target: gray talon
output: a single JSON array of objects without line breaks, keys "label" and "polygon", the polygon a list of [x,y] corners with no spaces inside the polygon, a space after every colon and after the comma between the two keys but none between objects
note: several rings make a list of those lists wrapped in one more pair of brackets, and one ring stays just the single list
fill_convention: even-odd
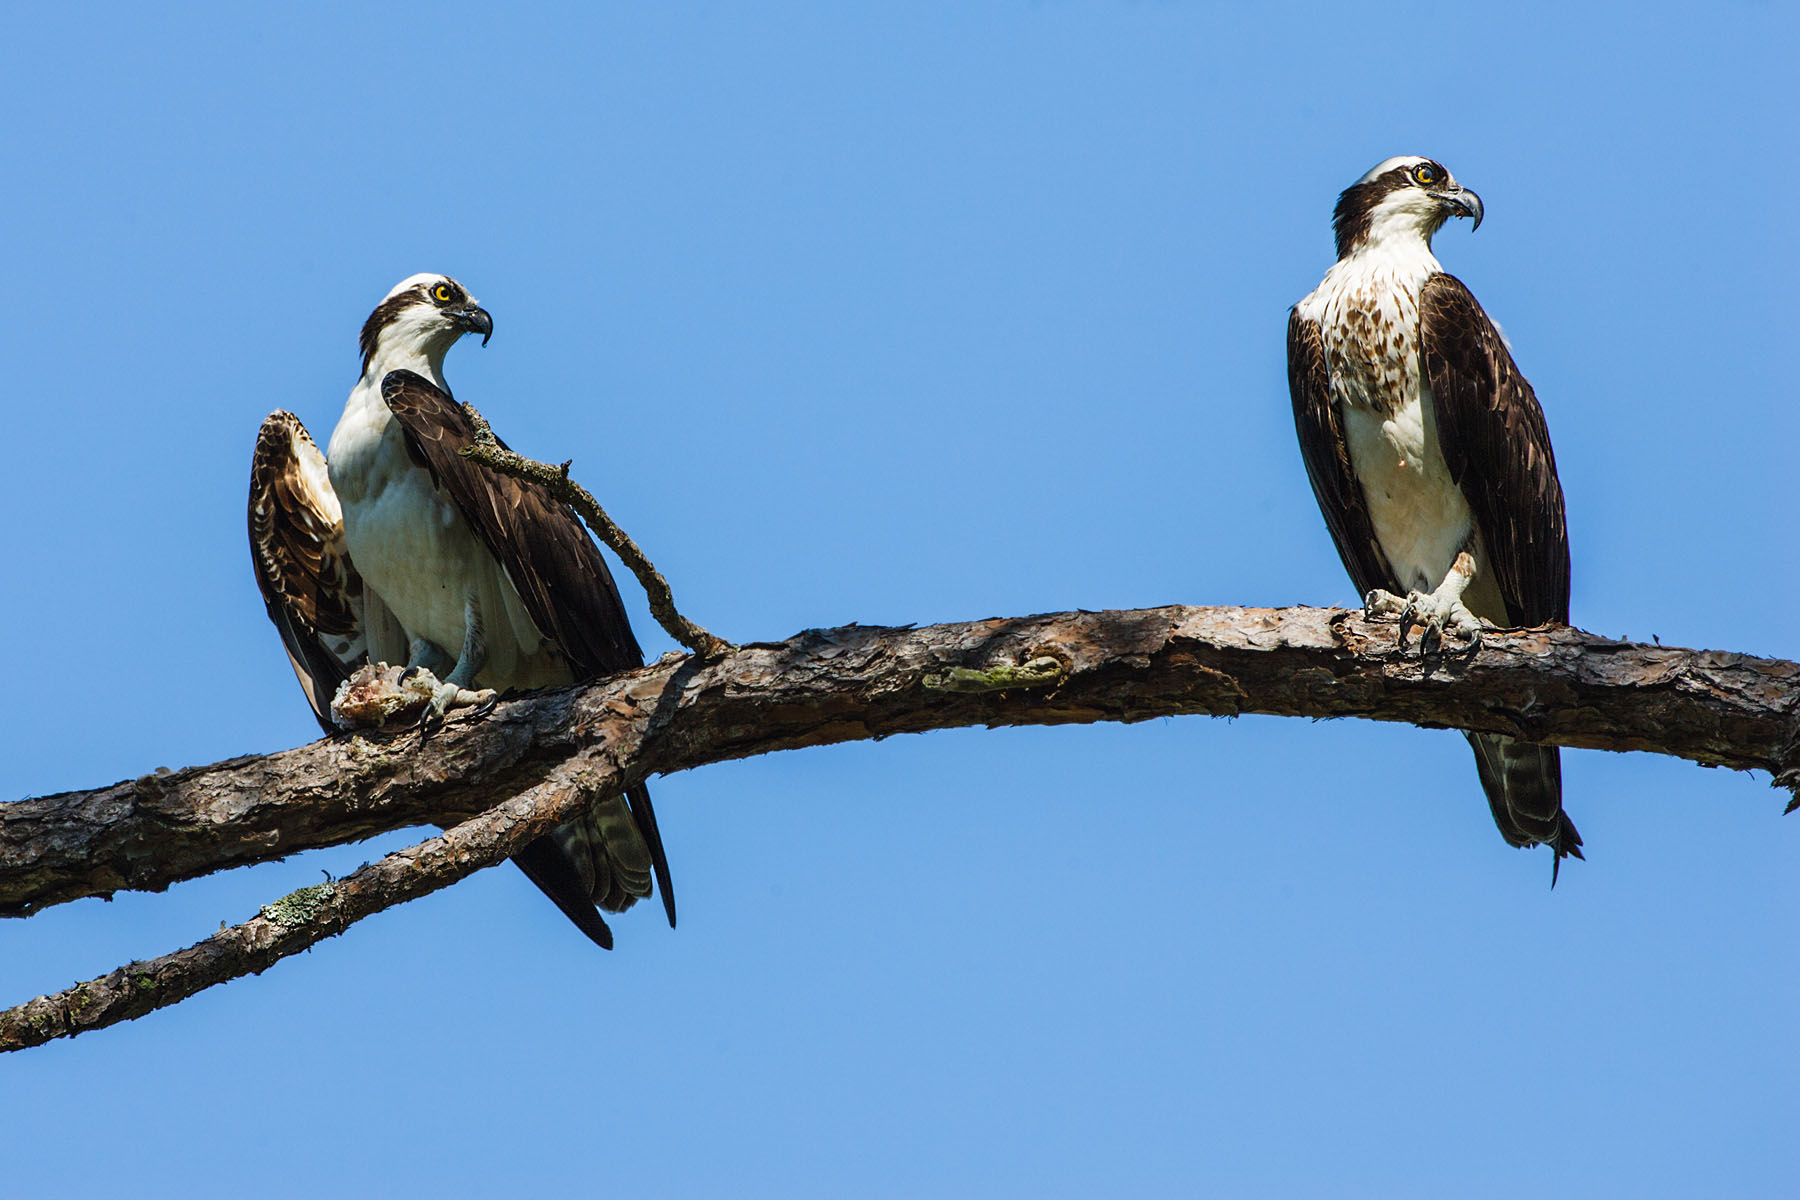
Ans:
[{"label": "gray talon", "polygon": [[1465,653],[1473,654],[1481,648],[1481,622],[1463,604],[1461,598],[1475,574],[1475,560],[1466,552],[1460,552],[1441,585],[1433,592],[1411,591],[1403,597],[1376,588],[1364,597],[1365,616],[1392,615],[1398,616],[1397,648],[1406,650],[1414,623],[1422,627],[1419,639],[1419,654],[1434,655],[1442,652],[1447,635],[1453,630],[1469,640]]}]

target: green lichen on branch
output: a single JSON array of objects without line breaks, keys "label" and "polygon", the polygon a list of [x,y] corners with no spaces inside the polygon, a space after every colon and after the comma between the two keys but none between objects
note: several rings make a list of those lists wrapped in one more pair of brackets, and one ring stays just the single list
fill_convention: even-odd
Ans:
[{"label": "green lichen on branch", "polygon": [[326,882],[297,890],[262,907],[259,913],[266,919],[283,928],[294,928],[309,924],[319,916],[335,897],[336,889],[332,883]]},{"label": "green lichen on branch", "polygon": [[572,507],[636,577],[646,593],[653,616],[671,637],[703,659],[717,658],[735,648],[684,616],[676,609],[669,585],[634,541],[617,525],[584,487],[569,478],[570,461],[553,466],[527,458],[500,445],[482,415],[466,402],[461,406],[475,431],[475,444],[459,449],[459,455],[509,475],[540,484],[560,501]]},{"label": "green lichen on branch", "polygon": [[1001,665],[985,669],[957,667],[944,672],[928,673],[920,681],[929,690],[968,694],[1052,686],[1060,682],[1067,673],[1066,665],[1054,657],[1041,656],[1020,665]]}]

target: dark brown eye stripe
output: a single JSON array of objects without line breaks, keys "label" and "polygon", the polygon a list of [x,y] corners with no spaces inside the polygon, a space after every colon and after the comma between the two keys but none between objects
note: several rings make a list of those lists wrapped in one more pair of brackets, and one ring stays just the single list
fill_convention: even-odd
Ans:
[{"label": "dark brown eye stripe", "polygon": [[[445,307],[465,302],[467,298],[463,289],[454,280],[443,280],[429,285],[423,283],[385,300],[371,313],[361,332],[359,340],[365,372],[373,355],[381,330],[393,321],[408,307],[422,301]],[[438,300],[436,290],[440,287],[448,289],[448,299]]]}]

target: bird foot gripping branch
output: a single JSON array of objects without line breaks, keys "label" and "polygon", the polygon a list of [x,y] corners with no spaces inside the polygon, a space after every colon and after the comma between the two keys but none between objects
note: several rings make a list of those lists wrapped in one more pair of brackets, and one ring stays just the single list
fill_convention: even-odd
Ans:
[{"label": "bird foot gripping branch", "polygon": [[1428,655],[1436,653],[1443,647],[1446,633],[1454,631],[1465,638],[1465,653],[1474,656],[1482,647],[1482,622],[1464,605],[1462,597],[1472,581],[1476,570],[1474,558],[1465,551],[1457,557],[1442,583],[1435,592],[1412,591],[1403,598],[1380,588],[1372,589],[1365,598],[1365,618],[1392,615],[1399,618],[1398,645],[1404,650],[1414,623],[1424,627],[1419,642],[1420,653]]},{"label": "bird foot gripping branch", "polygon": [[339,729],[397,731],[441,722],[448,709],[487,705],[498,698],[493,689],[468,690],[442,681],[425,666],[408,667],[377,663],[362,666],[340,685],[330,704],[330,716]]}]

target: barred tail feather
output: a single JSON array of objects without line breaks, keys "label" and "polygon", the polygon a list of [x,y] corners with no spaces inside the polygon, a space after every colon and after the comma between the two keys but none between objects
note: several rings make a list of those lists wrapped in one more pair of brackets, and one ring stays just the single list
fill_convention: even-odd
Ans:
[{"label": "barred tail feather", "polygon": [[532,881],[595,943],[610,950],[613,937],[597,909],[618,913],[660,889],[671,928],[676,920],[667,864],[647,789],[640,785],[625,793],[600,800],[587,814],[530,843],[514,860]]},{"label": "barred tail feather", "polygon": [[1508,843],[1519,848],[1543,844],[1553,848],[1553,887],[1564,856],[1582,858],[1580,834],[1563,810],[1559,748],[1520,741],[1503,735],[1471,733],[1467,735],[1476,759],[1479,776],[1498,829]]}]

